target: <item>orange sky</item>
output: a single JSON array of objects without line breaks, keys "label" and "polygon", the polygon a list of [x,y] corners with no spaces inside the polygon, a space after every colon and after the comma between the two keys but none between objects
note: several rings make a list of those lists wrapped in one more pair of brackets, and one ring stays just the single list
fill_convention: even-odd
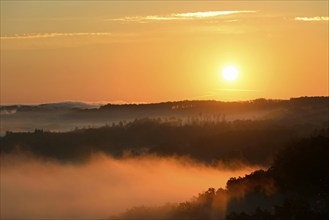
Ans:
[{"label": "orange sky", "polygon": [[[286,98],[300,96],[328,95],[328,1],[279,1],[203,2],[194,1],[184,2],[166,1],[160,2],[108,1],[47,1],[43,2],[1,1],[1,104],[58,102],[63,101],[112,102],[155,102],[192,99],[241,100],[260,98]],[[238,80],[231,82],[224,81],[221,77],[221,69],[228,65],[235,65],[239,71]]]}]

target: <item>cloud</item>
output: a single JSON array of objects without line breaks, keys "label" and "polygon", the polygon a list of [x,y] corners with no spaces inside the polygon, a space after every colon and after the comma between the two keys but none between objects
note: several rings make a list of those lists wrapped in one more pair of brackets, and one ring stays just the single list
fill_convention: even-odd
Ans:
[{"label": "cloud", "polygon": [[4,40],[7,39],[34,39],[45,38],[64,37],[86,36],[107,36],[112,35],[112,33],[102,32],[90,32],[86,33],[40,33],[22,34],[16,34],[12,36],[4,36],[0,37],[0,39]]},{"label": "cloud", "polygon": [[108,20],[115,21],[131,22],[146,23],[152,21],[163,21],[184,20],[190,20],[203,19],[212,18],[225,15],[229,15],[243,13],[253,13],[257,11],[245,10],[236,10],[234,11],[215,11],[197,12],[177,13],[166,15],[158,15],[140,16],[124,17],[120,18],[110,19]]},{"label": "cloud", "polygon": [[294,20],[297,21],[329,21],[329,17],[321,16],[322,17],[318,16],[317,16],[315,17],[295,17]]}]

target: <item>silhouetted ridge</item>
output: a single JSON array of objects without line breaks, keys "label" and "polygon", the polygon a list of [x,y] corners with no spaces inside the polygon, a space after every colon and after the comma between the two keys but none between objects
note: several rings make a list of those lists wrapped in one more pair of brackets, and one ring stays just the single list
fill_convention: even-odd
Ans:
[{"label": "silhouetted ridge", "polygon": [[166,205],[162,207],[135,207],[122,214],[122,219],[151,219],[159,214],[160,219],[168,219],[211,220],[215,219],[219,220],[223,219],[232,220],[265,220],[292,219],[307,220],[311,219],[322,220],[329,219],[329,179],[328,175],[329,159],[329,136],[317,136],[294,143],[288,147],[280,151],[273,164],[268,170],[258,170],[244,177],[232,178],[228,181],[226,189],[218,189],[210,188],[193,199],[179,204]]}]

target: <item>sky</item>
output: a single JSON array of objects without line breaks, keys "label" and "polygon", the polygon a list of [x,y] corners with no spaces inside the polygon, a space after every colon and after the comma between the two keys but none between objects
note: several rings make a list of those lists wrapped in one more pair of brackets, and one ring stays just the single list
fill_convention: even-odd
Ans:
[{"label": "sky", "polygon": [[[95,103],[143,103],[185,100],[219,100],[228,101],[247,100],[259,98],[282,99],[303,96],[328,96],[328,1],[89,1],[1,1],[1,104],[30,104],[69,101],[81,101]],[[233,81],[227,81],[221,76],[222,69],[230,65],[238,70],[238,78]]]}]

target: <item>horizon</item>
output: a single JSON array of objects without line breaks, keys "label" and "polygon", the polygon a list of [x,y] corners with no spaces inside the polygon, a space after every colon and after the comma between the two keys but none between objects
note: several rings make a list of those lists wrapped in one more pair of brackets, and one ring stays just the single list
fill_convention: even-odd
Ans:
[{"label": "horizon", "polygon": [[72,100],[56,101],[52,102],[36,103],[10,103],[0,104],[0,106],[8,106],[21,105],[34,106],[51,104],[78,103],[90,105],[100,106],[109,105],[107,104],[116,105],[138,105],[157,104],[175,102],[186,102],[203,101],[208,102],[206,101],[223,102],[227,103],[236,102],[250,102],[258,100],[279,101],[288,101],[292,99],[307,98],[329,98],[329,94],[325,96],[301,96],[291,97],[286,99],[270,98],[265,98],[261,97],[253,99],[239,100],[232,100],[200,99],[193,99],[177,100],[173,100],[154,102],[136,102],[114,101],[101,101],[97,102],[85,101]]}]

